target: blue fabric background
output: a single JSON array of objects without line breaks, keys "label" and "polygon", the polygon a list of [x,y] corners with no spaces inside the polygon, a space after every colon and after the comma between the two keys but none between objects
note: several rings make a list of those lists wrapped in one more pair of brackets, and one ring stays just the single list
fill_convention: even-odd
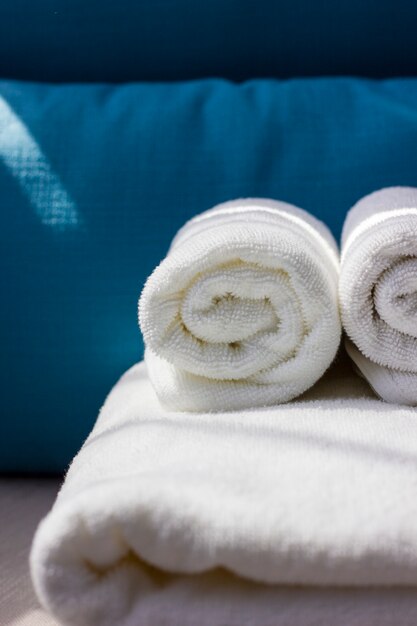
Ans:
[{"label": "blue fabric background", "polygon": [[417,3],[410,0],[208,0],[201,2],[194,0],[3,0],[0,4],[0,76],[33,80],[72,81],[105,81],[172,80],[217,76],[238,80],[263,76],[285,77],[297,75],[356,74],[376,77],[417,73],[417,50],[416,39]]},{"label": "blue fabric background", "polygon": [[11,471],[52,471],[64,469],[90,430],[106,393],[124,369],[140,358],[142,349],[136,318],[137,299],[145,279],[165,253],[173,235],[186,219],[216,203],[240,196],[267,196],[292,202],[323,218],[338,237],[347,208],[364,194],[386,185],[417,185],[417,79],[377,82],[346,79],[320,79],[316,80],[254,81],[238,85],[220,79],[176,84],[132,84],[124,86],[56,86],[0,81],[0,286],[3,300],[0,310],[0,379],[2,416],[0,422],[0,469]]}]

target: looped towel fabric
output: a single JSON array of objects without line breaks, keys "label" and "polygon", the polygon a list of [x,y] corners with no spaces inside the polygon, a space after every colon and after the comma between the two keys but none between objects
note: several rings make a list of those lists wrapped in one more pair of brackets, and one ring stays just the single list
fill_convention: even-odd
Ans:
[{"label": "looped towel fabric", "polygon": [[361,372],[376,392],[386,401],[415,406],[417,402],[417,188],[393,187],[380,190],[363,198],[348,213],[342,235],[342,255],[340,285],[340,300],[343,325],[352,343],[347,341],[347,350]]},{"label": "looped towel fabric", "polygon": [[305,211],[284,202],[250,198],[222,204],[194,218],[181,229],[173,241],[168,255],[155,270],[146,283],[139,302],[139,320],[146,347],[145,358],[150,378],[162,403],[172,410],[201,411],[233,410],[285,402],[298,396],[314,384],[331,364],[339,346],[341,330],[337,293],[339,262],[336,243],[326,226]]},{"label": "looped towel fabric", "polygon": [[389,626],[415,626],[417,606],[417,424],[414,408],[387,405],[374,397],[365,383],[337,363],[315,387],[293,403],[239,412],[189,414],[162,409],[142,362],[124,374],[107,399],[93,431],[69,469],[55,505],[37,531],[31,555],[32,577],[40,600],[63,624],[75,626]]}]

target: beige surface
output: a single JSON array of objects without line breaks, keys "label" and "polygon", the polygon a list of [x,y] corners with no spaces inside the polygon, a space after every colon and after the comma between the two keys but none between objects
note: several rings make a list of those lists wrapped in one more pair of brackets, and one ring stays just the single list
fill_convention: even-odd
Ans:
[{"label": "beige surface", "polygon": [[59,485],[59,479],[0,479],[0,626],[57,626],[58,622],[41,609],[33,590],[29,574],[28,557],[33,535],[38,523],[50,508],[55,498]]}]

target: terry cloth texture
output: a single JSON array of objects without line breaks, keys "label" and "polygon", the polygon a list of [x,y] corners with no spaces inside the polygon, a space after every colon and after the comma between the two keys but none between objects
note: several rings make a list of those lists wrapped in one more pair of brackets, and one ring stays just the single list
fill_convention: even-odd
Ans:
[{"label": "terry cloth texture", "polygon": [[382,398],[389,402],[417,406],[417,188],[393,187],[378,191],[363,198],[348,213],[342,235],[342,264],[339,290],[343,325],[354,345],[347,344],[348,352],[365,378]]},{"label": "terry cloth texture", "polygon": [[300,395],[320,378],[333,360],[340,342],[341,325],[339,317],[337,290],[339,263],[337,248],[330,231],[313,216],[287,203],[262,199],[244,199],[221,204],[191,220],[177,234],[167,256],[148,279],[139,301],[139,319],[146,347],[145,356],[150,378],[162,403],[171,410],[205,411],[232,410],[284,402]]},{"label": "terry cloth texture", "polygon": [[304,626],[330,624],[341,626],[414,626],[417,607],[417,421],[413,408],[390,406],[376,399],[360,378],[334,368],[303,399],[276,407],[218,414],[169,413],[162,408],[147,377],[145,365],[140,362],[122,377],[107,399],[93,431],[70,468],[55,505],[37,531],[31,554],[32,577],[41,602],[67,625],[90,626]]}]

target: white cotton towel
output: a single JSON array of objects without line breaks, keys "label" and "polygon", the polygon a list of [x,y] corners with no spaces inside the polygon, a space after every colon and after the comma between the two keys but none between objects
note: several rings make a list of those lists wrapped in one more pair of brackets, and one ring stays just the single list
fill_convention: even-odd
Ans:
[{"label": "white cotton towel", "polygon": [[337,247],[326,226],[304,211],[286,203],[262,199],[245,199],[222,204],[192,219],[177,234],[166,257],[148,279],[139,301],[139,320],[146,347],[145,358],[150,378],[162,403],[173,410],[198,411],[230,410],[281,403],[298,396],[318,380],[333,360],[340,342],[341,325],[339,317],[337,291],[339,264]]},{"label": "white cotton towel", "polygon": [[361,378],[333,370],[300,400],[276,407],[234,412],[191,414],[162,410],[141,362],[126,373],[110,393],[92,433],[73,462],[53,508],[38,529],[31,554],[31,570],[39,600],[65,624],[80,626],[314,626],[325,624],[341,626],[414,626],[417,611],[417,422],[414,409],[388,405],[375,398]]},{"label": "white cotton towel", "polygon": [[378,191],[363,198],[348,213],[342,233],[342,259],[339,291],[343,325],[353,344],[347,341],[347,350],[361,372],[379,396],[389,402],[417,406],[417,188],[394,187]]}]

